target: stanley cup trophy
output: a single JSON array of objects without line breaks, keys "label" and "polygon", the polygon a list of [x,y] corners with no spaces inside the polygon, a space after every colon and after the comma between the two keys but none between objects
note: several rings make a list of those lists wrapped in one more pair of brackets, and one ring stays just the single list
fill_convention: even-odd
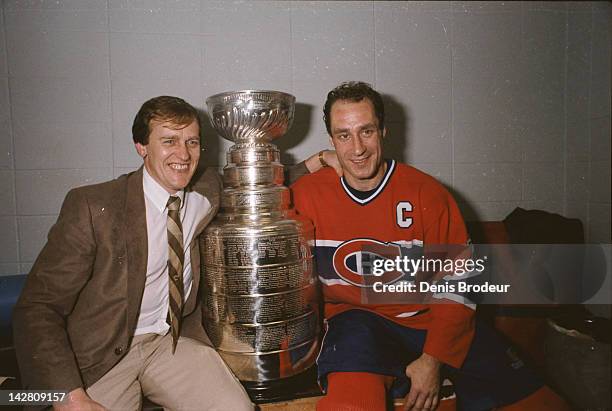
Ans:
[{"label": "stanley cup trophy", "polygon": [[209,97],[206,102],[213,127],[223,137],[236,143],[228,151],[223,175],[224,187],[219,214],[206,230],[201,254],[204,258],[203,271],[204,324],[210,339],[228,365],[245,386],[254,400],[266,399],[273,390],[314,364],[319,344],[319,313],[316,277],[313,272],[311,248],[314,233],[312,224],[292,211],[289,189],[283,185],[283,169],[278,148],[270,142],[286,133],[293,121],[295,97],[289,94],[273,91],[249,90],[223,93]]}]

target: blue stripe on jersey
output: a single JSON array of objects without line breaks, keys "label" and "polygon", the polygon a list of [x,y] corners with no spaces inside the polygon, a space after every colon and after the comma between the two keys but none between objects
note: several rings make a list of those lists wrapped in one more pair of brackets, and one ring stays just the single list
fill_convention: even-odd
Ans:
[{"label": "blue stripe on jersey", "polygon": [[337,247],[327,246],[315,246],[314,251],[314,255],[317,266],[318,276],[325,279],[339,279],[333,268],[333,255]]},{"label": "blue stripe on jersey", "polygon": [[[408,246],[395,243],[385,243],[369,239],[356,239],[351,241],[361,240],[367,244],[363,248],[348,254],[342,259],[337,257],[337,264],[342,264],[344,269],[348,269],[353,275],[362,276],[375,276],[375,263],[379,260],[393,259],[399,257],[403,262],[405,257],[413,261],[421,260],[424,256],[422,246]],[[454,291],[440,292],[433,293],[433,297],[439,299],[448,299],[465,305],[474,308],[477,303],[482,302],[484,295],[471,292],[460,292],[456,284],[459,280],[469,284],[482,284],[491,278],[487,270],[482,273],[473,271],[460,275],[448,275],[436,282],[437,285],[453,285]],[[362,281],[349,281],[334,269],[334,254],[348,242],[326,241],[318,241],[313,252],[317,266],[318,276],[325,282],[331,280],[331,284],[351,286]],[[378,252],[373,248],[367,246],[368,241],[375,245],[391,245],[391,249],[397,254],[393,255]],[[400,270],[403,274],[402,281],[414,281],[413,271],[409,265]],[[380,262],[379,269],[384,266]]]}]

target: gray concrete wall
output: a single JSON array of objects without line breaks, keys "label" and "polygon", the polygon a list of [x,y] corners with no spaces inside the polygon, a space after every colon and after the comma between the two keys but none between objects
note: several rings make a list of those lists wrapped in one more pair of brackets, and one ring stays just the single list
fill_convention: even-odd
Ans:
[{"label": "gray concrete wall", "polygon": [[[467,219],[498,220],[518,206],[542,209],[583,219],[591,241],[610,242],[610,28],[612,9],[609,2],[281,2],[77,0],[4,1],[0,10],[0,194],[4,207],[0,208],[0,275],[27,272],[45,241],[46,233],[56,218],[65,193],[72,187],[107,180],[139,166],[140,162],[131,142],[131,122],[142,101],[160,94],[179,95],[203,110],[206,96],[233,89],[260,88],[283,90],[296,95],[298,104],[294,128],[279,142],[285,162],[295,162],[329,145],[320,113],[328,90],[346,79],[371,82],[388,100],[387,152],[436,176],[453,191]],[[205,128],[203,162],[221,167],[228,144]]]}]

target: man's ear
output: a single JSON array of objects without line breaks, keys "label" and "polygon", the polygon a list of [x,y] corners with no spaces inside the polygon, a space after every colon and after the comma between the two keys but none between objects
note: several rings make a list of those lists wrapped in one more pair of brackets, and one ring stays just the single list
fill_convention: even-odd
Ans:
[{"label": "man's ear", "polygon": [[385,126],[382,131],[382,138],[385,138],[386,136],[387,130]]},{"label": "man's ear", "polygon": [[146,157],[147,153],[147,146],[140,143],[135,143],[135,147],[137,152],[143,159]]},{"label": "man's ear", "polygon": [[329,140],[330,146],[335,148],[334,141],[333,143],[333,139],[330,135],[329,137]]}]

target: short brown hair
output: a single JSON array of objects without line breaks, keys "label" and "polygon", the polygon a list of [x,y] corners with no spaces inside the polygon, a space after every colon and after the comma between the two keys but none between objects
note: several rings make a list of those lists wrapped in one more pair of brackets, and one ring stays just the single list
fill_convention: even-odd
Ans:
[{"label": "short brown hair", "polygon": [[149,141],[150,130],[150,124],[151,120],[161,121],[164,122],[168,121],[180,126],[186,126],[195,120],[200,127],[200,122],[198,114],[195,108],[181,98],[170,96],[158,96],[147,101],[142,105],[135,118],[133,123],[132,130],[133,139],[134,143],[139,143],[143,145],[147,145]]},{"label": "short brown hair", "polygon": [[380,130],[384,130],[384,104],[381,95],[372,88],[370,84],[363,82],[349,81],[341,84],[328,93],[323,112],[324,112],[323,118],[329,135],[331,136],[331,120],[330,115],[332,104],[339,100],[347,100],[355,102],[359,102],[366,98],[370,100],[374,107],[375,114],[378,120]]}]

